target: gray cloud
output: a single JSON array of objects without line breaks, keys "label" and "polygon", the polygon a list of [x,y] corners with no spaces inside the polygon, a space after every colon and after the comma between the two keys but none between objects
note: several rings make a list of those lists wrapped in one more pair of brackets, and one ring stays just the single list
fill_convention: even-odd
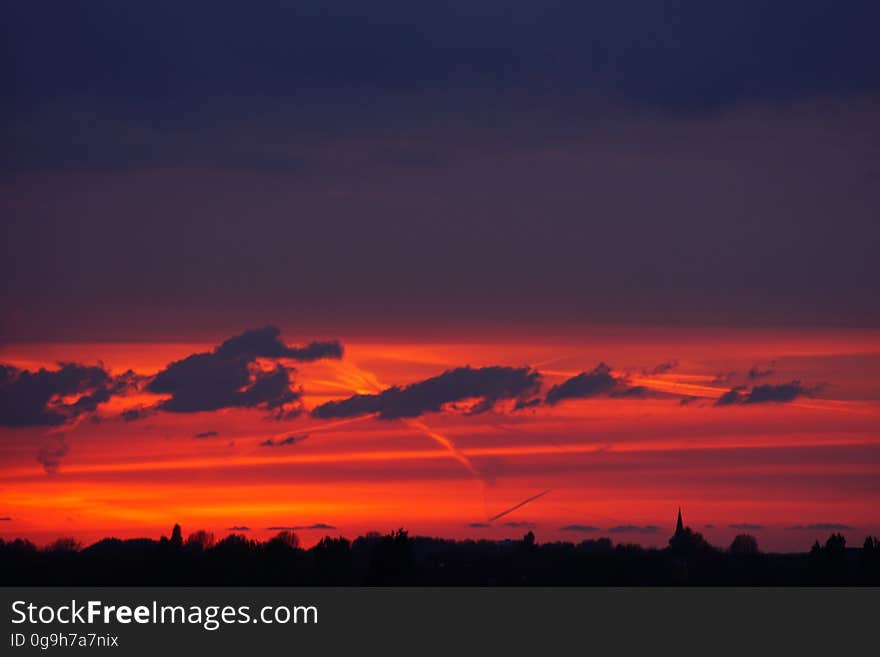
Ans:
[{"label": "gray cloud", "polygon": [[746,523],[734,523],[727,526],[732,529],[750,531],[759,531],[765,529],[765,525]]},{"label": "gray cloud", "polygon": [[197,433],[193,435],[193,438],[200,439],[216,437],[220,434],[218,431],[211,430]]},{"label": "gray cloud", "polygon": [[251,531],[251,528],[248,526],[240,525],[236,525],[227,528],[227,531]]}]

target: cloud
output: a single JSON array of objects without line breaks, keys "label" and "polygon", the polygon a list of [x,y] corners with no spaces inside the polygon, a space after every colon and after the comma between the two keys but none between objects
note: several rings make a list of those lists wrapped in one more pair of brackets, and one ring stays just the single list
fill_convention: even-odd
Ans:
[{"label": "cloud", "polygon": [[473,523],[468,523],[467,527],[476,529],[479,528],[490,528],[493,526],[489,523],[481,522],[471,522]]},{"label": "cloud", "polygon": [[37,371],[20,370],[10,365],[0,365],[0,426],[17,427],[61,425],[82,415],[94,412],[99,404],[107,401],[119,385],[103,367],[61,362],[56,370],[41,369]]},{"label": "cloud", "polygon": [[0,522],[8,522],[12,521],[12,518],[9,516],[3,516],[1,517],[0,518]]},{"label": "cloud", "polygon": [[597,527],[589,525],[575,524],[570,524],[559,528],[560,531],[571,532],[591,533],[592,532],[600,531],[601,530]]},{"label": "cloud", "polygon": [[[600,362],[592,371],[586,371],[568,379],[562,383],[554,386],[548,391],[545,397],[545,403],[552,406],[569,399],[583,399],[604,396],[639,399],[658,396],[669,396],[669,393],[663,393],[651,390],[644,386],[630,386],[626,377],[613,375],[611,367],[604,362]],[[667,363],[657,367],[671,369],[674,365]]]},{"label": "cloud", "polygon": [[289,359],[301,362],[307,362],[322,359],[341,359],[343,354],[343,349],[339,341],[314,341],[303,347],[291,347],[283,343],[280,339],[280,331],[276,327],[268,326],[261,328],[248,330],[241,334],[228,339],[212,352],[219,358],[227,360],[242,358],[249,360],[256,358]]},{"label": "cloud", "polygon": [[155,410],[151,408],[143,407],[129,408],[121,412],[119,416],[124,422],[132,422],[140,420],[150,416],[154,414]]},{"label": "cloud", "polygon": [[708,523],[703,526],[707,529],[714,529],[716,525],[712,524],[708,524]]},{"label": "cloud", "polygon": [[536,523],[525,521],[510,521],[503,523],[503,526],[510,528],[532,528],[536,527]]},{"label": "cloud", "polygon": [[438,412],[447,404],[472,399],[480,400],[467,412],[474,414],[489,411],[501,400],[527,398],[536,393],[540,385],[541,376],[538,372],[527,367],[518,368],[495,366],[476,368],[466,366],[447,371],[437,376],[402,387],[395,386],[376,394],[358,394],[343,400],[327,402],[313,409],[312,416],[324,419],[346,418],[374,414],[384,420],[418,417],[429,412]]},{"label": "cloud", "polygon": [[292,531],[315,530],[333,530],[337,529],[335,526],[324,523],[315,523],[310,525],[300,526],[281,525],[271,526],[264,528],[268,531]]},{"label": "cloud", "polygon": [[650,374],[655,375],[663,374],[668,372],[678,367],[679,364],[677,360],[672,360],[670,361],[661,363],[654,367],[650,372]]},{"label": "cloud", "polygon": [[757,524],[743,523],[734,523],[727,526],[732,529],[750,531],[759,531],[765,529],[764,525]]},{"label": "cloud", "polygon": [[845,524],[837,523],[829,523],[822,522],[803,525],[796,525],[786,528],[792,530],[823,531],[841,531],[854,529],[853,527]]},{"label": "cloud", "polygon": [[744,403],[745,396],[744,392],[747,388],[744,386],[737,386],[724,393],[716,400],[715,405],[718,406],[724,406]]},{"label": "cloud", "polygon": [[619,385],[619,381],[611,373],[611,368],[603,362],[589,372],[583,372],[551,388],[548,392],[545,399],[546,403],[554,405],[566,399],[589,398],[611,393]]},{"label": "cloud", "polygon": [[737,386],[724,393],[716,402],[715,406],[721,406],[741,404],[750,404],[774,402],[785,403],[793,401],[799,397],[805,396],[810,397],[819,391],[820,387],[807,388],[802,385],[800,381],[795,380],[785,384],[764,384],[755,386],[750,390],[745,386]]},{"label": "cloud", "polygon": [[248,526],[240,525],[236,525],[227,528],[227,531],[251,531],[251,528]]},{"label": "cloud", "polygon": [[[342,358],[342,347],[337,341],[313,342],[304,347],[289,347],[280,340],[278,328],[268,326],[246,331],[225,341],[211,352],[196,353],[170,364],[147,384],[147,392],[170,395],[170,398],[159,403],[156,408],[170,412],[185,413],[216,410],[224,408],[260,408],[276,412],[277,417],[289,417],[298,412],[289,406],[299,400],[301,393],[292,389],[291,373],[295,371],[279,360],[311,361],[323,358]],[[276,361],[272,370],[263,370],[257,364],[257,359],[270,359]]]},{"label": "cloud", "polygon": [[193,438],[200,439],[215,437],[219,435],[218,431],[211,430],[197,433],[193,435]]},{"label": "cloud", "polygon": [[763,369],[765,370],[760,369],[758,365],[754,365],[747,373],[748,380],[754,380],[772,375],[775,371],[771,368]]},{"label": "cloud", "polygon": [[738,372],[732,371],[726,372],[721,372],[715,375],[714,379],[710,382],[713,384],[729,384],[736,376]]},{"label": "cloud", "polygon": [[645,526],[631,525],[620,525],[612,527],[607,530],[610,533],[628,533],[651,534],[655,534],[660,532],[660,528],[653,525],[643,525]]},{"label": "cloud", "polygon": [[[271,326],[247,331],[227,340],[211,352],[197,353],[171,364],[150,379],[130,371],[113,377],[103,365],[92,366],[66,362],[59,363],[58,369],[21,370],[9,364],[0,364],[0,426],[17,427],[61,425],[86,415],[94,415],[99,405],[134,390],[171,396],[152,407],[142,406],[123,410],[118,417],[125,421],[136,421],[158,410],[173,412],[193,412],[235,407],[257,407],[275,411],[277,416],[290,416],[298,411],[292,405],[300,399],[302,393],[291,388],[293,368],[287,365],[288,361],[305,362],[325,358],[341,358],[343,351],[339,341],[312,342],[302,347],[289,346],[280,341],[278,329]],[[257,361],[275,361],[269,370]],[[210,437],[209,431],[195,437]]]},{"label": "cloud", "polygon": [[279,440],[276,440],[272,438],[267,439],[259,443],[259,447],[278,447],[291,446],[299,443],[305,440],[309,437],[309,434],[300,434],[296,435],[291,435]]},{"label": "cloud", "polygon": [[62,460],[69,453],[69,448],[63,436],[51,438],[49,442],[39,449],[37,456],[37,461],[42,464],[47,474],[54,474],[57,472]]}]

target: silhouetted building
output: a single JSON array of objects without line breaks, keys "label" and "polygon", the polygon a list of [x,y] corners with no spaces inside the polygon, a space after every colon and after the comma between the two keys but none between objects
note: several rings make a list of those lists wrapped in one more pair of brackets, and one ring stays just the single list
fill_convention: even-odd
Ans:
[{"label": "silhouetted building", "polygon": [[673,553],[681,555],[690,555],[712,549],[711,547],[700,533],[693,531],[690,527],[683,524],[681,509],[679,509],[675,532],[669,540],[669,546]]}]

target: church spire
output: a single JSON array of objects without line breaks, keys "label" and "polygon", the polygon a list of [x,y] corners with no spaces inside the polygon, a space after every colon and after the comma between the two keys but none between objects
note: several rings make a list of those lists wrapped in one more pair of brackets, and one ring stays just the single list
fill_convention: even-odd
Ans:
[{"label": "church spire", "polygon": [[684,530],[681,511],[681,508],[679,507],[676,527],[675,534],[680,536]]}]

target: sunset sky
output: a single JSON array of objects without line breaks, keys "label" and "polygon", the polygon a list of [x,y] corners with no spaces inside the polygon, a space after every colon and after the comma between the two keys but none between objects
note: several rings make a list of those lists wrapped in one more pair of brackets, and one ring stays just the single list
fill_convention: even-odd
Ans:
[{"label": "sunset sky", "polygon": [[880,51],[877,2],[802,2],[793,10],[755,0],[704,9],[704,3],[472,2],[433,5],[381,2],[228,3],[156,2],[121,10],[112,3],[0,2],[0,228],[0,537],[33,539],[159,536],[173,525],[262,538],[294,526],[304,540],[405,527],[418,534],[482,538],[518,537],[532,528],[540,541],[610,537],[619,542],[665,545],[680,505],[686,522],[718,546],[747,531],[766,549],[801,550],[838,529],[853,543],[880,532],[880,221]]}]

